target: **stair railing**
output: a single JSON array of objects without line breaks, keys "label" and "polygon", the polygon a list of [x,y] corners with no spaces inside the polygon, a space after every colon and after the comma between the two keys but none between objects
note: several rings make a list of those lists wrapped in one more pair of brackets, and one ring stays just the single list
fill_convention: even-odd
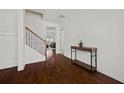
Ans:
[{"label": "stair railing", "polygon": [[45,40],[31,30],[27,27],[25,27],[26,31],[25,29],[25,41],[26,45],[27,45],[34,49],[45,56],[46,62],[47,60],[47,44]]}]

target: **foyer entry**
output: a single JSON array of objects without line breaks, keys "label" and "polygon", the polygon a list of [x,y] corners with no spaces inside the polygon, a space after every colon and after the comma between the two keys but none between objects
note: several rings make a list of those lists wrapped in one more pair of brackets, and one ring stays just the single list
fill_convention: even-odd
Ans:
[{"label": "foyer entry", "polygon": [[46,22],[45,20],[45,24],[44,22],[45,26],[46,38],[47,46],[47,50],[51,50],[55,52],[56,53],[61,53],[62,55],[63,51],[62,53],[63,49],[63,40],[64,38],[60,30],[59,25],[51,22]]}]

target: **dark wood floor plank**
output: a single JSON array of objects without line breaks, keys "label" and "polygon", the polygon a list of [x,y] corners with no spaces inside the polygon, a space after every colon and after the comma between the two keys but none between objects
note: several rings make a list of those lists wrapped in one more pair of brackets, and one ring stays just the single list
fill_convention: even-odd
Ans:
[{"label": "dark wood floor plank", "polygon": [[109,77],[101,73],[97,72],[91,72],[83,68],[72,63],[70,59],[65,57],[62,55],[56,55],[54,54],[50,56],[49,57],[47,62],[40,62],[26,65],[25,70],[23,71],[18,72],[17,69],[17,67],[10,68],[2,70],[0,70],[0,83],[3,84],[118,84],[122,83]]}]

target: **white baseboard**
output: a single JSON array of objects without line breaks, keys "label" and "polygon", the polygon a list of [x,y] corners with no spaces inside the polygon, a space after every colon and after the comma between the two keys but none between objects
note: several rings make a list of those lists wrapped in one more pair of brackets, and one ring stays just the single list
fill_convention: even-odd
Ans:
[{"label": "white baseboard", "polygon": [[18,66],[16,64],[12,64],[8,66],[0,66],[0,70],[9,68],[16,67]]},{"label": "white baseboard", "polygon": [[124,83],[124,78],[118,76],[111,73],[109,73],[106,71],[102,71],[98,70],[99,72],[104,74],[110,77],[123,83]]},{"label": "white baseboard", "polygon": [[31,64],[41,62],[46,61],[44,60],[36,60],[38,61],[33,62],[35,61],[30,61],[26,62],[26,66],[28,64]]},{"label": "white baseboard", "polygon": [[23,71],[25,67],[26,66],[18,66],[18,70],[17,68],[18,71]]}]

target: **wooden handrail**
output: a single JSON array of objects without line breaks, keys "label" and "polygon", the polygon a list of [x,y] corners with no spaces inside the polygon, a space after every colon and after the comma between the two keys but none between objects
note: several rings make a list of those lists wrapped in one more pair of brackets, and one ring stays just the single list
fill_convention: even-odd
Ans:
[{"label": "wooden handrail", "polygon": [[24,28],[26,29],[35,35],[43,41],[46,43],[44,44],[48,44],[46,42],[46,40],[45,40],[39,36],[30,29],[27,27]]},{"label": "wooden handrail", "polygon": [[[43,52],[40,51],[40,53],[42,53],[45,54],[45,57],[47,62],[47,43],[46,40],[45,40],[35,33],[30,29],[28,27],[25,27],[26,30],[26,44],[33,48],[39,52],[39,47],[37,47],[38,44],[36,42],[38,42],[34,40],[34,41],[32,41],[32,39],[33,38],[32,35],[34,35],[36,37],[37,37],[36,40],[40,39],[43,43],[45,45],[44,48],[46,50]],[[36,43],[36,45],[32,45],[33,42],[35,42]],[[27,34],[27,33],[29,33]],[[39,44],[41,44],[39,43]],[[27,38],[28,38],[28,39]],[[37,47],[37,48],[36,47]]]}]

